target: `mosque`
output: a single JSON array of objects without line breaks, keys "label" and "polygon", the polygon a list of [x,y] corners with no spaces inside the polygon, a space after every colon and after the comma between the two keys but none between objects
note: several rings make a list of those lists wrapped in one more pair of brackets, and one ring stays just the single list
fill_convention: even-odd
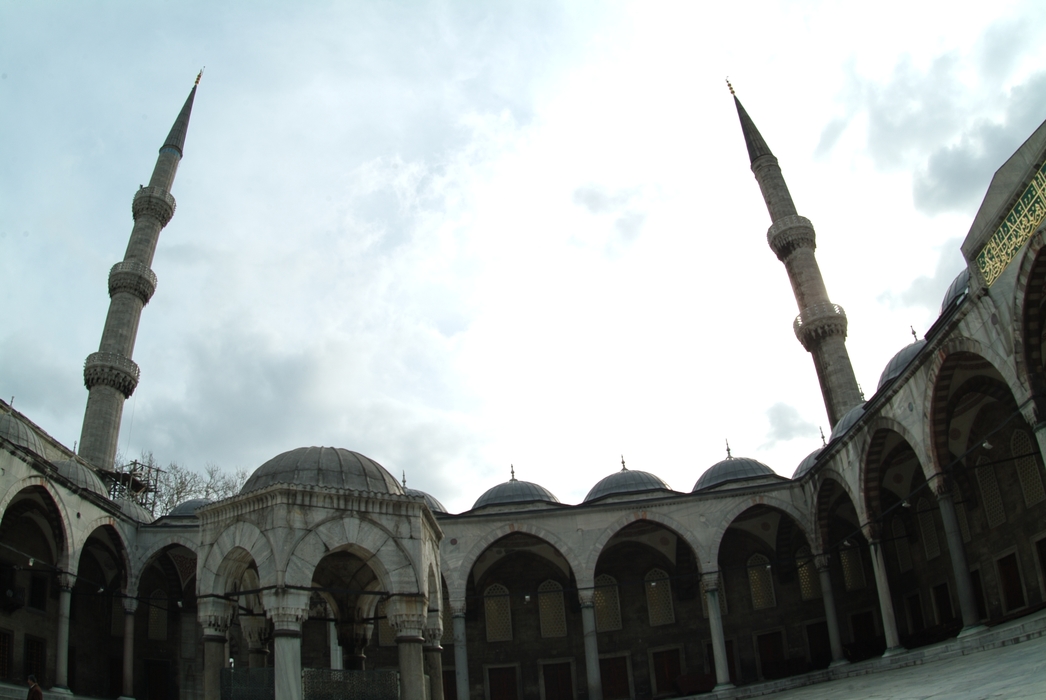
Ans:
[{"label": "mosque", "polygon": [[757,460],[731,456],[703,472],[690,492],[673,491],[654,474],[623,468],[597,482],[580,505],[562,504],[549,489],[514,478],[483,493],[468,512],[450,515],[433,496],[406,488],[377,462],[344,448],[302,446],[259,465],[236,496],[216,502],[188,501],[158,519],[149,509],[149,474],[114,467],[121,412],[140,379],[132,357],[140,315],[157,287],[151,264],[160,232],[176,212],[171,190],[183,151],[196,90],[195,85],[162,146],[151,179],[132,198],[133,227],[125,256],[109,273],[110,306],[99,348],[83,365],[88,399],[78,452],[58,443],[28,417],[0,401],[0,684],[0,696],[34,673],[52,697],[174,699],[376,697],[415,700],[622,700],[690,695],[890,655],[981,629],[1046,606],[1046,502],[1042,454],[1046,444],[1046,249],[1046,122],[997,170],[961,248],[968,267],[951,283],[932,328],[890,360],[870,398],[857,387],[845,344],[848,317],[829,297],[816,261],[814,225],[796,211],[777,160],[737,98],[735,103],[753,171],[770,214],[768,245],[784,266],[799,308],[793,331],[814,362],[832,429],[830,436],[785,479]]}]

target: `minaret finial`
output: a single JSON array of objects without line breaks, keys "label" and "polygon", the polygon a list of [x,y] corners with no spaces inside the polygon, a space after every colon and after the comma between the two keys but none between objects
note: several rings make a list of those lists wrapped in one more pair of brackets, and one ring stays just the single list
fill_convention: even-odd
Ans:
[{"label": "minaret finial", "polygon": [[918,337],[917,333],[914,329],[914,325],[910,325],[910,329],[914,340],[916,342],[918,342]]},{"label": "minaret finial", "polygon": [[205,65],[199,72],[195,80],[194,85],[194,86],[198,86],[200,82],[205,69]]},{"label": "minaret finial", "polygon": [[736,94],[734,89],[728,76],[726,79],[726,83],[730,92],[731,95],[736,97]]},{"label": "minaret finial", "polygon": [[514,465],[510,465],[510,470],[511,476],[510,481],[516,481],[516,479],[514,469]]},{"label": "minaret finial", "polygon": [[402,485],[405,489],[407,486],[407,481],[405,473],[405,469],[402,474]]},{"label": "minaret finial", "polygon": [[728,438],[726,441],[726,445],[727,459],[732,459],[731,448],[730,449]]},{"label": "minaret finial", "polygon": [[624,457],[621,454],[621,459],[622,471],[627,471],[627,469]]},{"label": "minaret finial", "polygon": [[819,429],[823,447],[827,445],[825,435],[823,429],[823,427],[819,427]]}]

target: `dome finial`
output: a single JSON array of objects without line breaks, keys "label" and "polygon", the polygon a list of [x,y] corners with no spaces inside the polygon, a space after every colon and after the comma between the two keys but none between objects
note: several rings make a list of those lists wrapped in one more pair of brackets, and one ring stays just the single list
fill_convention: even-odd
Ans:
[{"label": "dome finial", "polygon": [[732,459],[731,449],[730,448],[728,439],[726,439],[726,445],[727,459]]},{"label": "dome finial", "polygon": [[914,341],[914,342],[918,342],[918,336],[916,331],[914,330],[914,326],[910,324],[910,328]]},{"label": "dome finial", "polygon": [[726,78],[726,83],[730,92],[731,96],[736,96],[735,90],[734,89],[729,79],[729,77]]},{"label": "dome finial", "polygon": [[627,469],[624,457],[621,454],[621,459],[622,471],[627,471]]},{"label": "dome finial", "polygon": [[516,479],[514,469],[514,465],[510,465],[510,472],[511,476],[510,481],[516,481]]},{"label": "dome finial", "polygon": [[402,484],[405,489],[407,485],[407,478],[406,480],[405,469],[402,473]]}]

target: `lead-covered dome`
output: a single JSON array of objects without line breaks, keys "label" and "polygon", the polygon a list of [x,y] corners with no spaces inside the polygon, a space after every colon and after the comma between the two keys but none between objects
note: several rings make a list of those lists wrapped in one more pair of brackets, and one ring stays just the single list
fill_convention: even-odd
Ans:
[{"label": "lead-covered dome", "polygon": [[756,460],[742,457],[738,458],[730,457],[714,465],[704,472],[695,484],[692,492],[714,488],[730,482],[744,481],[777,476],[768,466]]},{"label": "lead-covered dome", "polygon": [[473,510],[488,506],[537,502],[544,502],[558,504],[559,500],[549,491],[540,485],[529,482],[516,480],[514,476],[508,481],[497,485],[487,490],[474,504]]},{"label": "lead-covered dome", "polygon": [[795,480],[800,478],[811,470],[816,462],[818,457],[824,449],[822,446],[811,453],[801,461],[793,474],[792,479]]},{"label": "lead-covered dome", "polygon": [[969,268],[964,268],[951,283],[947,290],[941,305],[941,312],[942,314],[952,306],[964,298],[969,289]]},{"label": "lead-covered dome", "polygon": [[77,488],[92,492],[103,497],[108,498],[107,490],[98,475],[91,469],[75,459],[68,459],[53,463],[59,474],[73,483]]},{"label": "lead-covered dome", "polygon": [[426,492],[416,489],[404,487],[403,490],[405,495],[415,497],[420,497],[424,499],[431,512],[444,514],[449,513],[440,501]]},{"label": "lead-covered dome", "polygon": [[850,410],[842,416],[833,428],[831,434],[829,441],[836,439],[846,433],[864,414],[866,404],[862,402]]},{"label": "lead-covered dome", "polygon": [[583,502],[589,502],[612,495],[656,491],[671,491],[670,487],[660,478],[650,473],[622,468],[622,469],[602,479],[588,492]]},{"label": "lead-covered dome", "polygon": [[343,448],[321,447],[301,447],[281,454],[267,461],[254,472],[241,489],[240,494],[247,494],[275,484],[310,486],[402,495],[403,489],[393,476],[378,463],[363,455]]},{"label": "lead-covered dome", "polygon": [[179,504],[168,513],[168,517],[196,517],[196,510],[212,503],[213,501],[206,498],[196,498],[187,500]]},{"label": "lead-covered dome", "polygon": [[44,447],[36,433],[23,422],[10,413],[0,414],[0,435],[13,443],[30,450],[40,456],[44,456]]},{"label": "lead-covered dome", "polygon": [[122,511],[134,520],[140,523],[147,524],[152,523],[155,519],[152,513],[147,509],[133,500],[126,498],[120,498],[115,501]]},{"label": "lead-covered dome", "polygon": [[887,364],[881,375],[877,386],[877,390],[881,389],[888,383],[901,374],[908,365],[919,353],[926,344],[926,339],[915,342],[906,346],[896,353]]}]

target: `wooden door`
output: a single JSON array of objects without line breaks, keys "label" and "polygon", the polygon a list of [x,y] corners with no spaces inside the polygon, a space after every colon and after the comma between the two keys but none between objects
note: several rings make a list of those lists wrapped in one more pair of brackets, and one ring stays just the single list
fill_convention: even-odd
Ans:
[{"label": "wooden door", "polygon": [[653,676],[655,693],[659,695],[677,691],[676,680],[682,673],[679,649],[669,649],[651,653],[653,665]]},{"label": "wooden door", "polygon": [[487,668],[488,681],[488,685],[490,692],[490,700],[519,700],[519,696],[517,680],[517,669],[513,667]]},{"label": "wooden door", "polygon": [[1025,601],[1016,554],[1010,554],[997,561],[1000,580],[1000,586],[1002,590],[1006,613],[1025,606]]},{"label": "wooden door", "polygon": [[774,679],[783,677],[787,675],[784,653],[783,636],[780,631],[759,635],[757,639],[758,652],[763,677],[767,679]]},{"label": "wooden door", "polygon": [[570,662],[542,664],[542,678],[544,689],[544,700],[573,700],[574,696],[571,666]]},{"label": "wooden door", "polygon": [[600,670],[604,700],[628,700],[631,696],[627,663],[627,657],[623,656],[600,659]]}]

